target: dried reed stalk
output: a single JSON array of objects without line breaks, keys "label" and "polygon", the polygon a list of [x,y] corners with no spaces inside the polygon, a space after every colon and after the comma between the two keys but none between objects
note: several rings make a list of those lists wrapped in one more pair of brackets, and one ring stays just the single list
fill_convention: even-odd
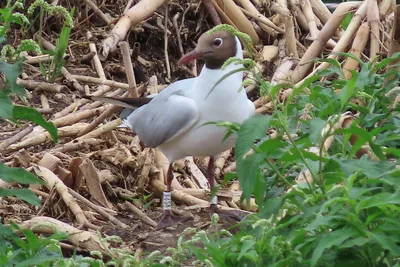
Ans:
[{"label": "dried reed stalk", "polygon": [[380,51],[380,31],[379,26],[380,22],[378,5],[377,0],[366,0],[368,5],[367,12],[367,19],[370,25],[371,30],[370,35],[370,50],[369,57],[371,61],[374,60],[377,55]]},{"label": "dried reed stalk", "polygon": [[[349,53],[359,58],[361,54],[365,48],[368,40],[369,30],[370,30],[370,26],[368,22],[364,22],[360,27],[359,30],[358,30]],[[356,60],[351,58],[347,58],[343,66],[343,69],[346,80],[347,79],[351,78],[352,76],[351,70],[355,70],[358,68],[359,62]]]},{"label": "dried reed stalk", "polygon": [[142,0],[135,5],[122,15],[118,22],[113,28],[108,37],[102,42],[100,54],[100,59],[104,61],[107,57],[110,51],[114,50],[116,46],[120,41],[124,39],[128,31],[134,26],[143,21],[150,16],[160,7],[164,4],[168,2],[168,0]]},{"label": "dried reed stalk", "polygon": [[[358,9],[344,34],[339,41],[332,52],[341,52],[348,45],[351,39],[360,26],[362,21],[366,15],[367,6],[366,2],[345,2],[338,5],[338,7],[325,25],[316,39],[307,50],[301,59],[293,73],[293,81],[299,85],[307,78],[314,74],[316,70],[313,71],[309,76],[304,79],[303,78],[312,66],[314,63],[310,61],[314,58],[318,57],[322,51],[323,47],[335,31],[349,11],[358,8]],[[330,64],[324,62],[317,68],[320,69],[327,68]],[[329,58],[336,58],[332,54]]]},{"label": "dried reed stalk", "polygon": [[251,23],[246,17],[240,9],[235,3],[233,0],[212,0],[215,1],[218,5],[228,17],[232,20],[239,30],[243,32],[248,34],[251,38],[253,42],[253,44],[258,44],[259,42],[259,38],[253,27]]}]

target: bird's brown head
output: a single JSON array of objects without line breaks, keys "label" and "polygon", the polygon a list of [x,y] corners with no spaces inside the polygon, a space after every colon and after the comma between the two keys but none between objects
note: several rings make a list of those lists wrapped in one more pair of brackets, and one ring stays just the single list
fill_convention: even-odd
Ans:
[{"label": "bird's brown head", "polygon": [[207,32],[201,35],[198,41],[196,48],[190,52],[186,54],[179,60],[178,64],[186,64],[195,59],[200,59],[204,61],[207,68],[212,69],[217,69],[221,67],[227,59],[236,55],[237,49],[236,40],[235,36],[231,33],[224,30],[223,30],[212,33]]}]

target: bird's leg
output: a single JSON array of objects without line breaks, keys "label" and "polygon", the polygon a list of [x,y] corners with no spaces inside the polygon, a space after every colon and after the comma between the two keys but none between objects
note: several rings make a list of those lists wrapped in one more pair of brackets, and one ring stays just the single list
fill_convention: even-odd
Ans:
[{"label": "bird's leg", "polygon": [[[214,158],[212,155],[209,160],[209,162],[207,170],[207,176],[209,183],[211,192],[213,190],[215,183],[214,163]],[[216,195],[211,199],[210,203],[210,207],[213,214],[215,212],[218,210],[217,203],[217,197]]]},{"label": "bird's leg", "polygon": [[[218,208],[217,201],[217,197],[216,195],[211,199],[210,204],[211,211],[212,213],[216,213],[219,215],[221,219],[228,221],[236,221],[238,222],[242,220],[243,216],[243,214],[239,212],[237,212],[233,210],[222,210]],[[209,162],[207,170],[207,175],[211,191],[213,189],[215,182],[214,162],[214,158],[215,157],[211,156]]]},{"label": "bird's leg", "polygon": [[171,209],[171,184],[174,177],[173,174],[172,168],[172,164],[170,164],[167,173],[167,191],[163,193],[163,215],[162,219],[158,222],[157,227],[157,229],[161,229],[175,225],[193,218],[189,217],[179,216],[172,214]]}]

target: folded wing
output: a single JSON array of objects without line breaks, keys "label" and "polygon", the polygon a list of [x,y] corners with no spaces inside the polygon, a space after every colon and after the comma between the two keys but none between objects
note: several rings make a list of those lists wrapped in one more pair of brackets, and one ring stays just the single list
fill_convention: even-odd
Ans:
[{"label": "folded wing", "polygon": [[156,147],[178,136],[191,128],[196,123],[199,118],[199,114],[197,106],[194,101],[183,94],[183,90],[172,90],[169,92],[163,92],[158,95],[149,103],[137,109],[126,118],[125,123],[127,125],[135,131],[143,143],[148,147]]}]

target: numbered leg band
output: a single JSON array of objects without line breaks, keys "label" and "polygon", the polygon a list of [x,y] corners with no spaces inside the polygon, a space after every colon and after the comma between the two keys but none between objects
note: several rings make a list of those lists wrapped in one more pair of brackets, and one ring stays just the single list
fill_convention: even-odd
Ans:
[{"label": "numbered leg band", "polygon": [[163,209],[166,210],[171,210],[171,192],[163,192]]},{"label": "numbered leg band", "polygon": [[217,200],[217,196],[215,196],[211,199],[210,204],[217,204],[218,198]]}]

